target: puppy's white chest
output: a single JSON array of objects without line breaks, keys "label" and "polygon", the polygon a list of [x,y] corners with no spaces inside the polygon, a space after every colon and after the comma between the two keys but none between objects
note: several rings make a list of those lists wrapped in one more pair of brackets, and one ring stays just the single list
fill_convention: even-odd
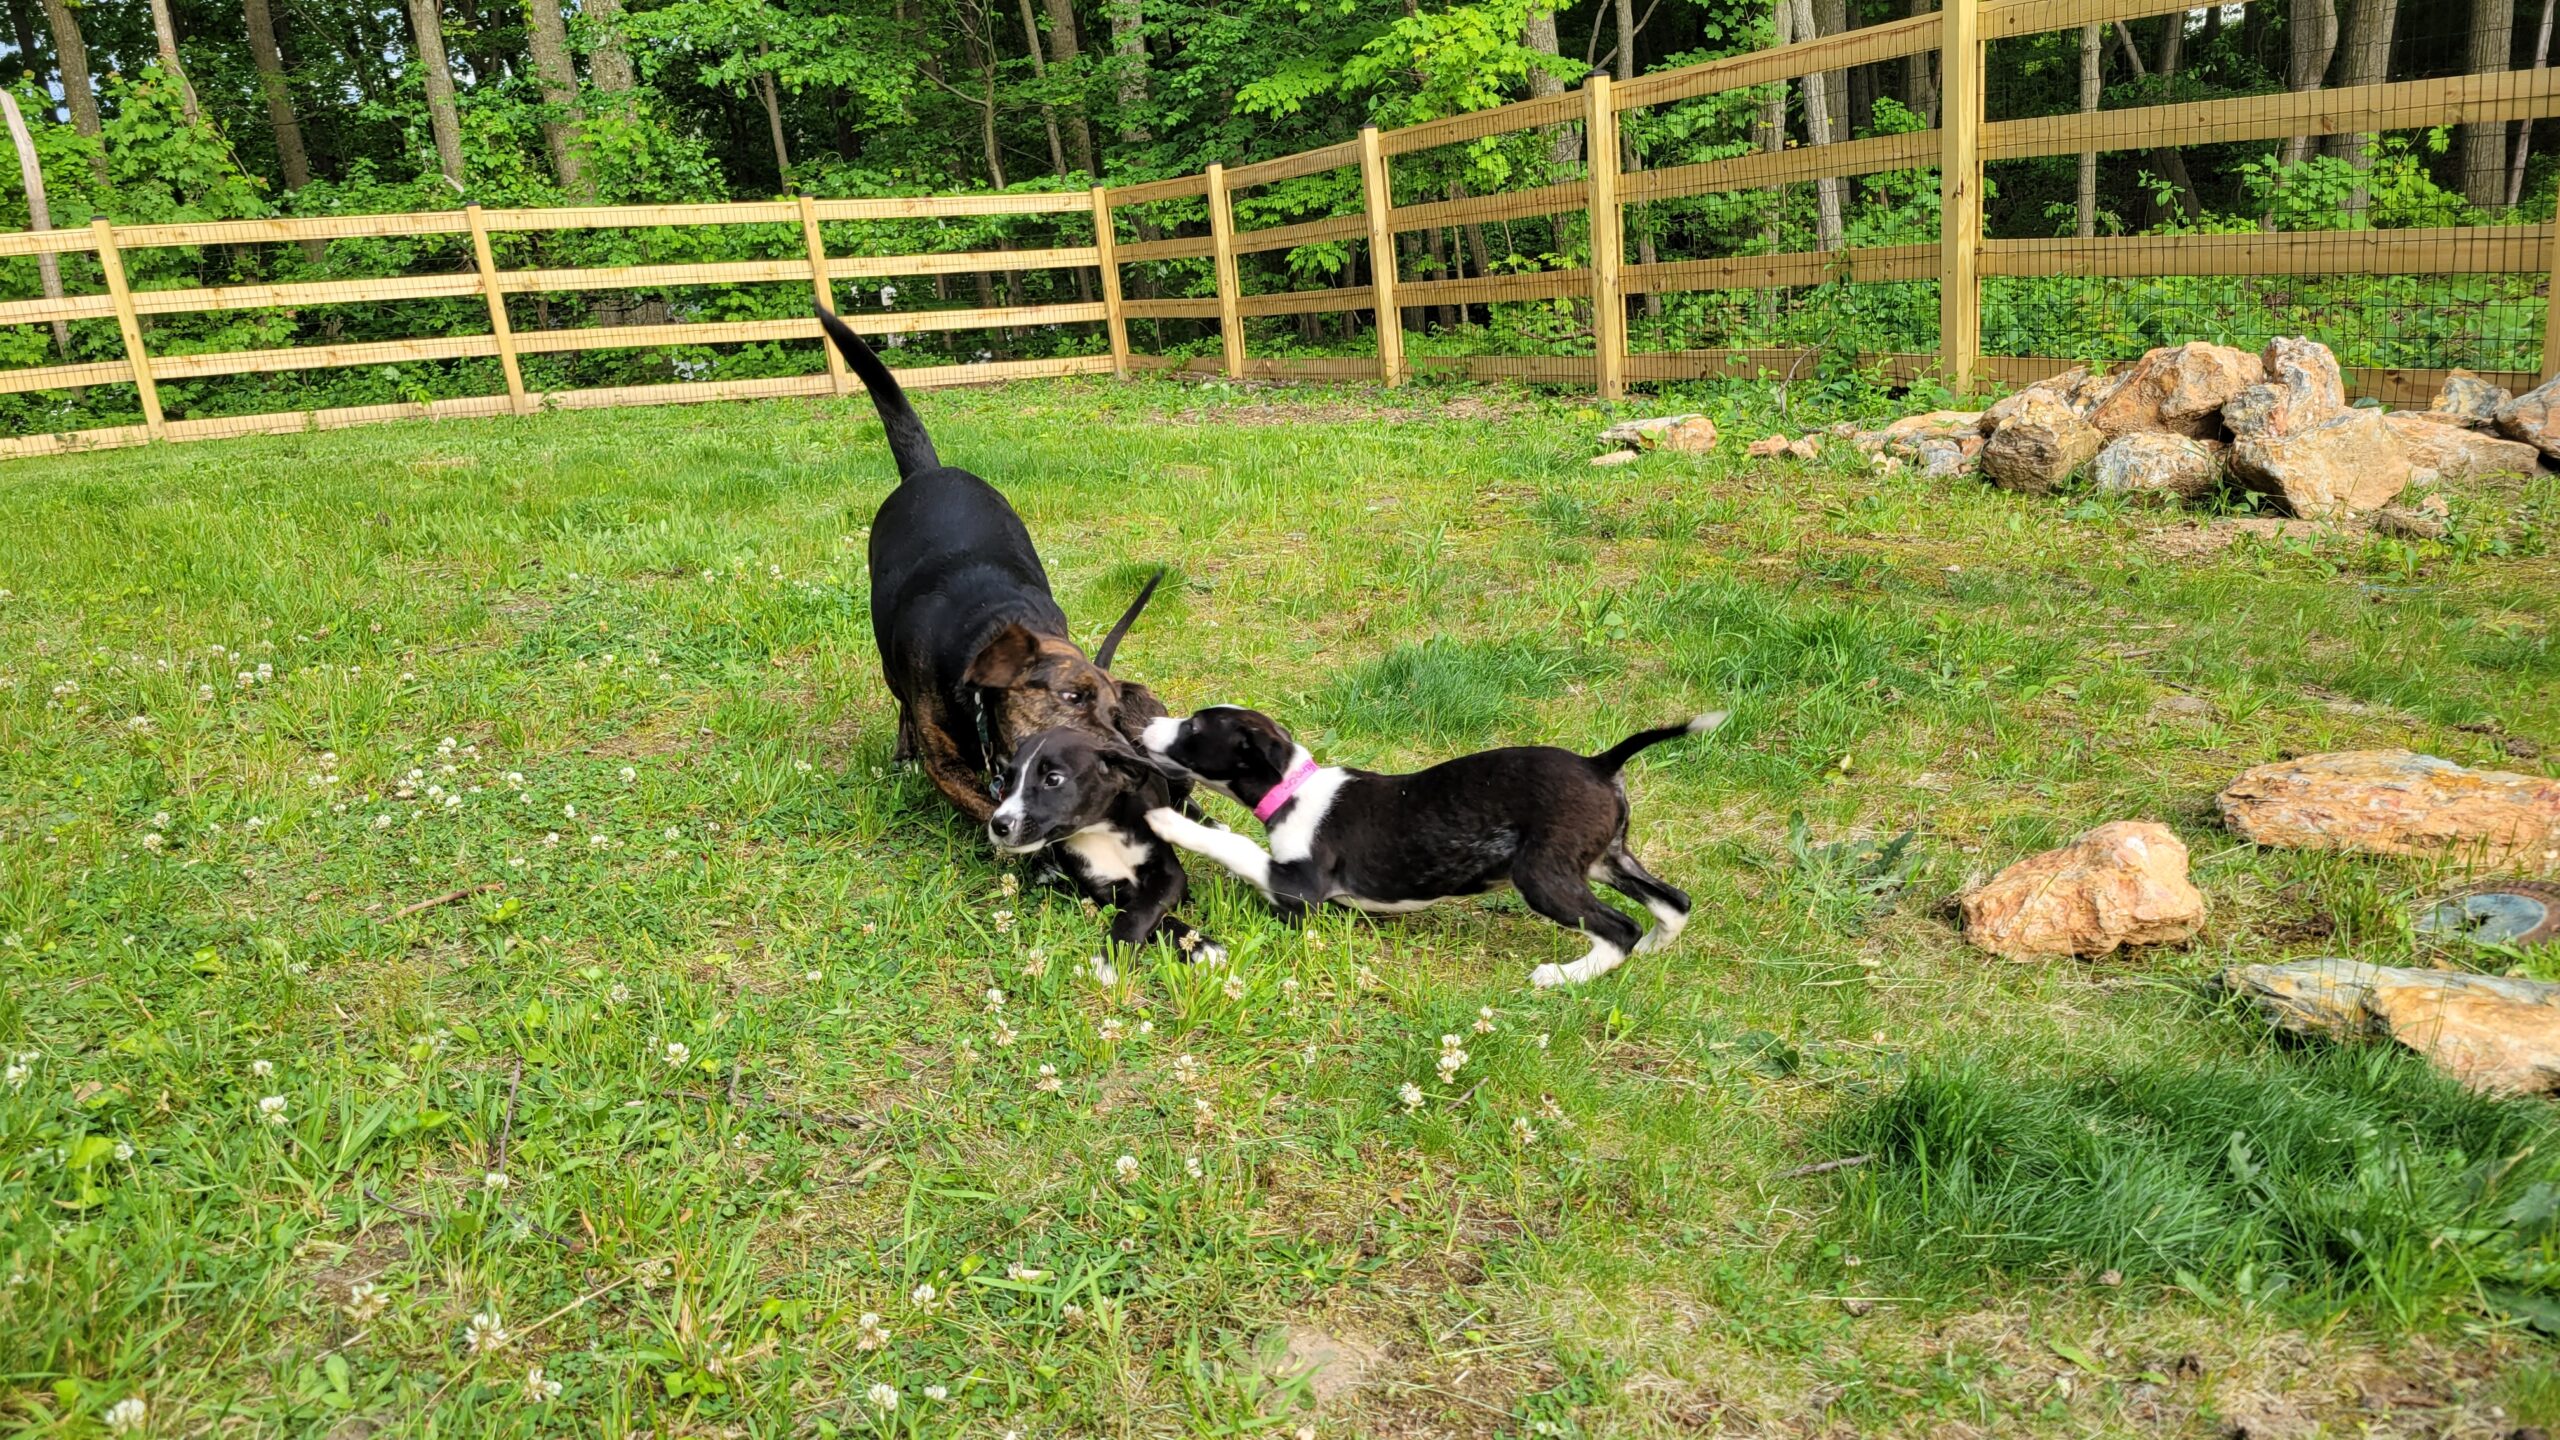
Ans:
[{"label": "puppy's white chest", "polygon": [[1106,883],[1134,883],[1139,868],[1153,855],[1153,844],[1110,825],[1096,825],[1074,833],[1061,842],[1062,847],[1072,854],[1095,881]]}]

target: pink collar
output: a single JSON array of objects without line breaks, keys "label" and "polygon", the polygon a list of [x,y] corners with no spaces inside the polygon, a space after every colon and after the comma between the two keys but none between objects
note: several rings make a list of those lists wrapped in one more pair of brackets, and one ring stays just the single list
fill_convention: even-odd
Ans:
[{"label": "pink collar", "polygon": [[1267,824],[1273,814],[1286,804],[1319,768],[1311,757],[1298,760],[1281,782],[1252,808],[1256,820]]}]

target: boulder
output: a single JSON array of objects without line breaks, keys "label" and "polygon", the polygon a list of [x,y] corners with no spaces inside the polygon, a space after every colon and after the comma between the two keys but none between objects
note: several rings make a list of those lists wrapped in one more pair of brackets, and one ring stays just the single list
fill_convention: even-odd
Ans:
[{"label": "boulder", "polygon": [[1790,443],[1788,437],[1783,434],[1774,434],[1749,443],[1745,448],[1745,453],[1748,457],[1758,459],[1770,458],[1786,453]]},{"label": "boulder", "polygon": [[2223,421],[2235,436],[2297,433],[2317,426],[2346,411],[2342,376],[2333,354],[2323,345],[2305,339],[2281,337],[2270,342],[2260,358],[2266,381],[2240,389],[2224,406]]},{"label": "boulder", "polygon": [[1950,438],[1962,434],[1978,434],[1983,412],[1968,412],[1941,410],[1902,418],[1887,425],[1880,433],[1886,441],[1903,440],[1917,441],[1926,438]]},{"label": "boulder", "polygon": [[[2229,462],[2233,474],[2250,489],[2280,499],[2294,516],[2331,519],[2363,514],[2388,503],[2411,483],[2413,467],[2382,412],[2371,409],[2345,409],[2307,424],[2300,417],[2316,411],[2316,397],[2282,396],[2271,399],[2271,418],[2244,431],[2237,425]],[[2264,396],[2276,387],[2261,385],[2244,392],[2242,399]]]},{"label": "boulder", "polygon": [[1615,466],[1633,463],[1642,458],[1640,452],[1633,450],[1621,449],[1604,452],[1593,457],[1589,463],[1594,466]]},{"label": "boulder", "polygon": [[1788,444],[1785,448],[1786,453],[1792,457],[1801,460],[1811,460],[1817,458],[1820,448],[1819,436],[1808,434]]},{"label": "boulder", "polygon": [[2511,392],[2463,368],[2450,371],[2426,413],[2442,423],[2483,430],[2494,428],[2498,411],[2513,399]]},{"label": "boulder", "polygon": [[2494,1093],[2539,1094],[2560,1090],[2560,984],[2461,972],[2376,966],[2344,958],[2323,958],[2283,964],[2233,967],[2222,975],[2225,987],[2250,999],[2271,1021],[2288,1030],[2342,1039],[2389,1038],[2423,1055],[2469,1087]]},{"label": "boulder", "polygon": [[2107,444],[2097,457],[2092,472],[2095,486],[2103,492],[2194,499],[2211,491],[2222,475],[2224,447],[2217,442],[2176,434],[2146,431],[2125,434]]},{"label": "boulder", "polygon": [[1706,453],[1712,451],[1718,439],[1718,431],[1712,420],[1703,415],[1691,413],[1623,422],[1609,427],[1600,436],[1601,443],[1639,451],[1666,450],[1688,453]]},{"label": "boulder", "polygon": [[2531,869],[2560,870],[2560,781],[2504,772],[2473,770],[2439,758],[2396,749],[2319,754],[2252,768],[2237,777],[2216,799],[2225,824],[2257,844],[2293,848],[2444,857],[2484,864],[2521,864]]},{"label": "boulder", "polygon": [[1992,435],[2033,396],[2060,401],[2085,417],[2095,400],[2112,382],[2103,377],[2092,376],[2086,366],[2076,366],[2062,373],[2034,383],[1997,402],[1980,413],[1976,428],[1984,436]]},{"label": "boulder", "polygon": [[2154,431],[2207,439],[2220,433],[2222,407],[2241,391],[2264,380],[2266,369],[2260,357],[2229,346],[2195,342],[2152,350],[2127,370],[2087,414],[2088,422],[2109,437]]},{"label": "boulder", "polygon": [[2121,821],[2093,828],[2062,848],[2018,861],[1960,899],[1965,939],[1977,947],[2011,959],[2104,955],[2122,946],[2178,943],[2194,937],[2203,923],[2204,898],[2188,879],[2188,850],[2170,830],[2149,821]]},{"label": "boulder", "polygon": [[2533,445],[2545,455],[2560,459],[2560,379],[2556,379],[2507,402],[2495,412],[2495,422],[2498,429],[2510,439]]},{"label": "boulder", "polygon": [[2415,504],[2393,504],[2375,511],[2369,519],[2375,533],[2402,539],[2444,539],[2450,532],[2449,507],[2442,494],[2428,494]]},{"label": "boulder", "polygon": [[1982,470],[1996,485],[2028,493],[2049,493],[2098,453],[2104,439],[2070,404],[2050,394],[2028,393],[1984,446],[1981,457]]},{"label": "boulder", "polygon": [[1974,467],[1974,458],[1982,443],[1976,435],[1969,445],[1964,441],[1932,438],[1920,441],[1913,448],[1913,458],[1924,475],[1933,478],[1949,478],[1969,472]]},{"label": "boulder", "polygon": [[2413,466],[2434,471],[2442,482],[2457,483],[2494,475],[2530,475],[2538,470],[2542,453],[2530,444],[2500,438],[2441,419],[2433,411],[2386,414],[2384,420]]}]

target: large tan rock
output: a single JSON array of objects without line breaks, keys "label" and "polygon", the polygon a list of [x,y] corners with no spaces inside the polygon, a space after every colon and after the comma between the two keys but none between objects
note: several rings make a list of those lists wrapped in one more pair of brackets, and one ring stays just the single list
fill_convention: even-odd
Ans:
[{"label": "large tan rock", "polygon": [[[2280,499],[2293,515],[2319,520],[2363,514],[2387,504],[2411,483],[2413,466],[2381,411],[2354,408],[2306,425],[2298,419],[2312,404],[2297,397],[2275,402],[2278,419],[2238,434],[2228,460],[2233,474],[2250,489]],[[2257,385],[2243,396],[2262,396],[2274,387]]]},{"label": "large tan rock", "polygon": [[2443,423],[2478,429],[2493,429],[2498,411],[2514,398],[2511,392],[2464,369],[2455,369],[2450,372],[2425,413]]},{"label": "large tan rock", "polygon": [[2093,376],[2085,366],[2076,366],[2059,374],[2034,383],[2004,398],[1981,412],[1977,424],[1978,433],[1988,436],[1994,433],[2032,397],[2059,400],[2084,417],[2114,383],[2111,377]]},{"label": "large tan rock", "polygon": [[2066,402],[2052,395],[2029,392],[1985,444],[1980,461],[1984,473],[1997,485],[2028,493],[2049,493],[2098,453],[2104,438]]},{"label": "large tan rock", "polygon": [[1701,414],[1690,413],[1623,422],[1609,427],[1599,436],[1602,444],[1640,451],[1661,450],[1702,454],[1712,451],[1718,441],[1718,431],[1712,420]]},{"label": "large tan rock", "polygon": [[2194,499],[2210,492],[2223,474],[2223,445],[2178,434],[2145,431],[2122,435],[2107,444],[2097,457],[2091,474],[2095,487],[2103,492],[2181,499]]},{"label": "large tan rock", "polygon": [[2306,339],[2281,337],[2270,342],[2260,358],[2266,381],[2240,390],[2223,406],[2223,421],[2236,437],[2297,433],[2322,424],[2346,411],[2342,376],[2333,354],[2323,345]]},{"label": "large tan rock", "polygon": [[2539,468],[2542,453],[2532,445],[2504,439],[2437,418],[2436,412],[2396,412],[2383,418],[2414,468],[2434,471],[2441,482],[2456,483],[2494,475],[2530,475]]},{"label": "large tan rock", "polygon": [[2534,445],[2545,455],[2560,459],[2560,379],[2555,379],[2511,400],[2496,411],[2495,420],[2498,429],[2510,439]]},{"label": "large tan rock", "polygon": [[2193,341],[2184,345],[2153,349],[2127,370],[2088,413],[2088,422],[2110,438],[2137,432],[2157,431],[2209,439],[2222,429],[2221,407],[2247,387],[2263,382],[2266,372],[2260,357],[2236,348]]},{"label": "large tan rock", "polygon": [[2383,967],[2346,959],[2326,958],[2285,964],[2233,967],[2222,976],[2226,987],[2251,999],[2263,1013],[2284,1029],[2342,1039],[2389,1038],[2422,1054],[2469,1087],[2497,1093],[2536,1094],[2560,1090],[2560,984],[2460,972]]},{"label": "large tan rock", "polygon": [[2188,880],[2188,851],[2171,830],[2150,821],[2121,821],[2093,828],[2062,848],[2021,860],[1960,899],[1965,937],[1973,945],[2010,959],[2104,955],[2122,946],[2179,943],[2193,937],[2203,924],[2204,898]]},{"label": "large tan rock", "polygon": [[2258,844],[2290,848],[2447,857],[2482,864],[2520,864],[2529,869],[2560,869],[2560,781],[2504,772],[2473,770],[2439,758],[2399,749],[2327,753],[2255,767],[2238,776],[2216,799],[2226,825]]}]

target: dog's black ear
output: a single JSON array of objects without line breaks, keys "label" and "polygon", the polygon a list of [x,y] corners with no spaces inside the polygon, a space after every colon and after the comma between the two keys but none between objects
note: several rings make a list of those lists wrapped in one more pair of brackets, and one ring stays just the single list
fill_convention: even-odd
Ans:
[{"label": "dog's black ear", "polygon": [[1170,713],[1149,687],[1140,682],[1114,676],[1114,684],[1120,700],[1113,720],[1117,731],[1133,745],[1142,745],[1144,728],[1152,720],[1165,717]]},{"label": "dog's black ear", "polygon": [[1277,722],[1257,712],[1245,712],[1239,722],[1243,741],[1274,775],[1285,775],[1295,753],[1295,742],[1280,727]]},{"label": "dog's black ear", "polygon": [[1169,796],[1171,779],[1150,757],[1134,751],[1113,747],[1103,747],[1097,752],[1103,764],[1122,778],[1131,792],[1144,796],[1152,796],[1161,804]]},{"label": "dog's black ear", "polygon": [[991,639],[972,660],[963,677],[967,683],[991,689],[1006,689],[1019,682],[1039,657],[1039,639],[1020,624],[1008,624]]}]

